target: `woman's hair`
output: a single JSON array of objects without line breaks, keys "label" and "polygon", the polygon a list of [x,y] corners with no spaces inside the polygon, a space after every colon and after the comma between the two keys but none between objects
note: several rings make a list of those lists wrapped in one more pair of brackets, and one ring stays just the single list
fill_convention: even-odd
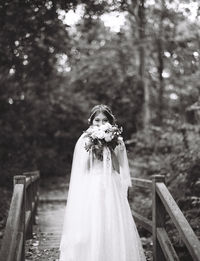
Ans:
[{"label": "woman's hair", "polygon": [[107,105],[99,104],[101,105],[97,105],[92,108],[90,114],[88,121],[89,124],[91,125],[93,121],[93,120],[97,114],[102,113],[106,116],[110,124],[112,124],[112,125],[116,123],[116,119],[111,110]]}]

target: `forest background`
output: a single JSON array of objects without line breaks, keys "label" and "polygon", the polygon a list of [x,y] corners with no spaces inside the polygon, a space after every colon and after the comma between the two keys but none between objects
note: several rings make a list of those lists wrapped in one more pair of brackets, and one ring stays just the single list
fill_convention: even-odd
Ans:
[{"label": "forest background", "polygon": [[[0,167],[0,175],[1,193],[8,195],[12,187],[13,176],[29,170],[39,169],[42,177],[69,175],[74,144],[87,125],[88,114],[92,106],[101,103],[109,105],[118,119],[118,124],[124,128],[124,138],[127,142],[132,175],[149,178],[154,174],[163,174],[166,178],[166,183],[198,235],[200,235],[198,221],[200,198],[200,181],[199,177],[200,161],[199,145],[200,121],[200,69],[200,9],[198,0],[124,0],[96,1],[36,0],[30,1],[6,0],[0,2]],[[124,16],[125,22],[119,31],[112,30],[103,23],[102,16],[114,12]],[[71,10],[75,10],[81,7],[82,13],[78,22],[73,26],[66,24],[63,17]],[[137,196],[136,202],[143,213],[149,203],[145,197]],[[9,200],[6,204],[1,204],[0,225],[4,226]]]}]

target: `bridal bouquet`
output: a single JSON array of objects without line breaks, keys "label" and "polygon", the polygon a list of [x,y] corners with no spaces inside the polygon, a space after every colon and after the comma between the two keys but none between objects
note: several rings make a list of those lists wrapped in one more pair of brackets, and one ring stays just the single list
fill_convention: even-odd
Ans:
[{"label": "bridal bouquet", "polygon": [[116,125],[111,125],[110,123],[106,123],[98,127],[99,126],[91,126],[86,132],[86,136],[89,140],[85,143],[85,147],[86,151],[92,150],[97,158],[100,160],[103,160],[103,149],[106,145],[109,149],[114,150],[116,146],[120,144],[121,143],[123,139],[121,136],[122,131],[122,127],[120,128]]}]

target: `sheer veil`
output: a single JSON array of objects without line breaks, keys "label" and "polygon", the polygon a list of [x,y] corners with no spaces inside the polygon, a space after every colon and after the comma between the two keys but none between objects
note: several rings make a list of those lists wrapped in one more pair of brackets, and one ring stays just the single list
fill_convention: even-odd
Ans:
[{"label": "sheer veil", "polygon": [[[85,133],[83,133],[78,140],[75,146],[72,165],[70,181],[67,202],[64,219],[63,229],[63,233],[61,238],[60,249],[63,252],[68,251],[68,253],[73,249],[72,246],[87,239],[87,230],[83,231],[84,229],[84,220],[82,216],[83,208],[85,211],[85,204],[84,199],[87,189],[88,184],[87,183],[89,179],[85,177],[93,174],[93,152],[87,152],[85,148],[85,144],[86,140]],[[124,192],[127,197],[127,189],[132,186],[127,156],[126,149],[123,142],[115,148],[115,153],[119,163],[119,173],[122,186]],[[109,181],[109,177],[111,177],[112,171],[112,157],[109,149],[105,148],[103,151],[103,167],[102,172],[104,183],[105,189]]]},{"label": "sheer veil", "polygon": [[120,170],[119,168],[121,182],[124,190],[127,196],[128,187],[132,187],[132,183],[131,179],[129,166],[127,154],[126,149],[124,142],[120,142],[122,143],[115,148],[115,153],[117,157],[119,164]]},{"label": "sheer veil", "polygon": [[84,135],[83,133],[78,140],[75,146],[73,157],[71,172],[69,188],[66,207],[64,216],[63,231],[61,239],[60,248],[63,252],[67,251],[66,246],[68,246],[68,249],[72,249],[69,247],[75,244],[80,240],[80,236],[79,232],[82,229],[81,224],[82,224],[81,219],[82,207],[85,207],[80,204],[81,200],[84,195],[83,186],[84,176],[87,171],[88,166],[89,154],[84,148],[85,144]]}]

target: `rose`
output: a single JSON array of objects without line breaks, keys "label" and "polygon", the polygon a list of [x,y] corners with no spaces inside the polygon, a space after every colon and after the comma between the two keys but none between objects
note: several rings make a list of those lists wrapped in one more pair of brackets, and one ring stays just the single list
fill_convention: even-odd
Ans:
[{"label": "rose", "polygon": [[105,140],[106,142],[110,142],[113,138],[113,133],[111,132],[109,132],[105,134]]},{"label": "rose", "polygon": [[98,126],[90,126],[88,130],[87,129],[87,134],[91,135],[93,132],[94,134],[94,132],[99,130]]},{"label": "rose", "polygon": [[94,131],[91,136],[93,139],[97,139],[95,138],[99,139],[103,139],[105,136],[105,132],[101,130],[96,130],[98,131]]},{"label": "rose", "polygon": [[119,136],[118,138],[118,142],[121,143],[123,142],[123,140],[122,136]]},{"label": "rose", "polygon": [[105,131],[111,129],[112,127],[112,125],[111,124],[107,122],[108,123],[106,123],[102,125],[101,125],[100,129],[101,127],[101,130]]},{"label": "rose", "polygon": [[92,145],[92,141],[90,139],[86,139],[85,144],[86,147],[91,147]]}]

